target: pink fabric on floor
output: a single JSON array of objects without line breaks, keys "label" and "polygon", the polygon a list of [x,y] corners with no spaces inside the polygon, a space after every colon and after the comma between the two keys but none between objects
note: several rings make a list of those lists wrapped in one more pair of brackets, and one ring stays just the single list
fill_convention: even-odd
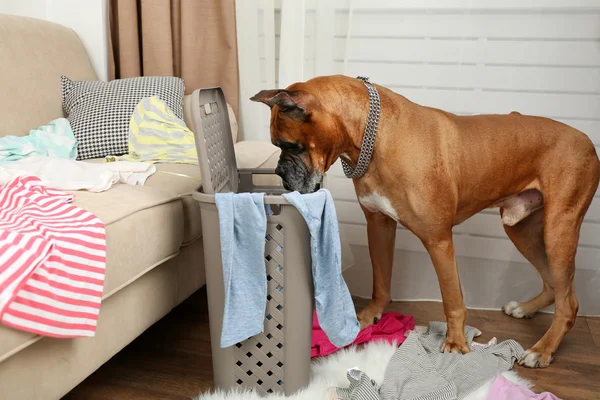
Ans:
[{"label": "pink fabric on floor", "polygon": [[561,400],[550,392],[545,392],[538,394],[535,393],[526,387],[512,382],[507,379],[502,375],[498,375],[494,381],[491,387],[486,400]]},{"label": "pink fabric on floor", "polygon": [[[406,339],[405,333],[416,328],[413,316],[406,316],[395,312],[383,313],[379,322],[360,331],[352,345],[374,341],[385,340],[391,343],[395,341],[399,345]],[[340,349],[331,343],[324,332],[320,327],[318,321],[316,311],[313,316],[311,357],[325,356],[334,353]]]}]

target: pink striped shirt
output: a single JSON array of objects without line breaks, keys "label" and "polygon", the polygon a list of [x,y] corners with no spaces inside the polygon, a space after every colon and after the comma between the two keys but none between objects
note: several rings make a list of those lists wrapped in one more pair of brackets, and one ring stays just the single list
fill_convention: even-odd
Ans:
[{"label": "pink striped shirt", "polygon": [[46,336],[71,338],[94,336],[104,287],[106,252],[105,225],[92,213],[71,204],[74,196],[44,186],[38,178],[30,176],[19,177],[0,187],[0,321],[7,326]]}]

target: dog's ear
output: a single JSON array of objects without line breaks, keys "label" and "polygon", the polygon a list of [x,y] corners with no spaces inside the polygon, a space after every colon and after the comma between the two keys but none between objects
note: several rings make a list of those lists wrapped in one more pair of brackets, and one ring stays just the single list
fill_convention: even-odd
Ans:
[{"label": "dog's ear", "polygon": [[276,105],[279,107],[279,111],[291,119],[302,122],[306,120],[309,114],[306,107],[305,101],[303,101],[304,95],[303,91],[295,91],[279,90],[264,90],[258,93],[249,99],[252,101],[261,102],[267,105],[271,108]]},{"label": "dog's ear", "polygon": [[251,101],[257,102],[261,102],[267,105],[271,108],[272,108],[274,104],[272,100],[278,94],[284,91],[279,89],[274,89],[272,90],[263,90],[259,92],[250,98]]}]

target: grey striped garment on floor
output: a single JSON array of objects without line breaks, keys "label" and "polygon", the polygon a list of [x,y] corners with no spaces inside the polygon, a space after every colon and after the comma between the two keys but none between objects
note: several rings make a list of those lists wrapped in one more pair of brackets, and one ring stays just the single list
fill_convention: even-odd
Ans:
[{"label": "grey striped garment on floor", "polygon": [[432,322],[425,333],[410,332],[407,338],[394,354],[387,367],[381,387],[369,378],[366,373],[358,369],[349,370],[347,376],[350,382],[350,387],[330,390],[330,399],[353,400],[454,400],[462,399],[477,389],[487,381],[493,379],[497,374],[510,370],[524,352],[523,347],[513,340],[509,340],[487,346],[473,346],[472,341],[478,330],[467,325],[465,332],[471,351],[466,355],[440,352],[446,335],[447,324],[440,322]]}]

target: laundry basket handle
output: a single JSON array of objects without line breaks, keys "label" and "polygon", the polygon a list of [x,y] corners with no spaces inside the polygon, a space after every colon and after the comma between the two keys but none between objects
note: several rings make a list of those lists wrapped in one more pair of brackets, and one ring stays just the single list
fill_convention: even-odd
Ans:
[{"label": "laundry basket handle", "polygon": [[209,194],[224,192],[238,192],[238,186],[239,178],[227,105],[223,91],[220,87],[196,89],[191,96],[191,128],[194,134],[202,181],[202,192]]}]

